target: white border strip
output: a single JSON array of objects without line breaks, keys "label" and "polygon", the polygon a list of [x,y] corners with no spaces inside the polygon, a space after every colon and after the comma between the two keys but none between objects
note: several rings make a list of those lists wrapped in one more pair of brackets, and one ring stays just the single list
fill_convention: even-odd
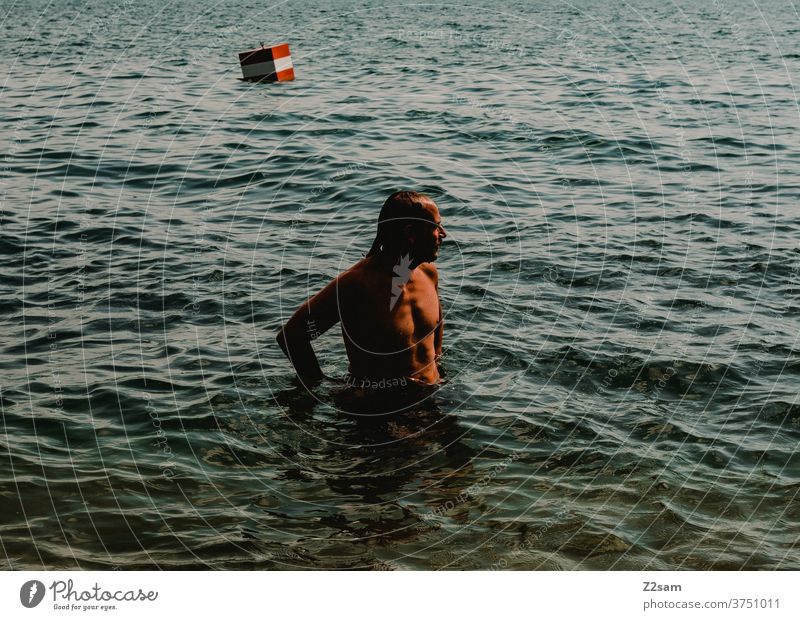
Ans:
[{"label": "white border strip", "polygon": [[[163,618],[212,619],[263,616],[280,620],[299,617],[350,620],[402,620],[430,618],[468,620],[559,618],[623,619],[760,618],[775,620],[800,618],[797,590],[797,572],[566,572],[322,572],[160,572],[156,571],[50,572],[0,572],[0,618],[111,618],[120,619]],[[20,596],[30,594],[30,581],[39,580],[35,593],[45,591],[37,606],[26,610]],[[149,600],[114,600],[139,594],[140,589]],[[648,583],[662,589],[647,590]],[[700,607],[680,606],[692,602]]]}]

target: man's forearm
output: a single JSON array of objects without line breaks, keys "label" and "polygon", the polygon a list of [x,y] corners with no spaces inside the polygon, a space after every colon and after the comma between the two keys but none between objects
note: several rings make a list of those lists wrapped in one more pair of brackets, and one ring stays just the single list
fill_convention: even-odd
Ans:
[{"label": "man's forearm", "polygon": [[280,347],[292,364],[300,378],[313,380],[320,379],[324,377],[313,349],[309,340],[302,336],[287,334],[285,330],[282,330],[277,334],[276,339]]}]

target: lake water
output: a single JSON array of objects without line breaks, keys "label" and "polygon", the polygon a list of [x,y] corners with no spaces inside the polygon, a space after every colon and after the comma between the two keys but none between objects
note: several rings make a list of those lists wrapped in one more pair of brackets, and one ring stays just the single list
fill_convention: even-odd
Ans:
[{"label": "lake water", "polygon": [[[800,569],[800,344],[800,166],[796,78],[800,73],[800,20],[792,3],[715,0],[707,3],[510,1],[386,6],[377,2],[114,2],[3,2],[0,221],[0,407],[0,538],[5,568],[483,569]],[[307,392],[294,378],[272,337],[298,304],[369,249],[382,200],[401,187],[426,192],[437,201],[449,233],[439,260],[447,384],[407,413],[372,422],[349,414],[331,382]],[[242,83],[236,54],[262,42],[291,44],[297,81],[278,84]],[[327,374],[342,377],[347,364],[336,328],[314,343]]]}]

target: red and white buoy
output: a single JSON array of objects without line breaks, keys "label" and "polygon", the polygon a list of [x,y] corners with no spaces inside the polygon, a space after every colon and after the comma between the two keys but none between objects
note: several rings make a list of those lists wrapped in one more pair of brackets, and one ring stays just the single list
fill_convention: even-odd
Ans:
[{"label": "red and white buoy", "polygon": [[280,44],[275,46],[267,47],[263,45],[259,48],[239,53],[239,58],[244,80],[253,81],[285,81],[294,80],[295,76],[288,44]]}]

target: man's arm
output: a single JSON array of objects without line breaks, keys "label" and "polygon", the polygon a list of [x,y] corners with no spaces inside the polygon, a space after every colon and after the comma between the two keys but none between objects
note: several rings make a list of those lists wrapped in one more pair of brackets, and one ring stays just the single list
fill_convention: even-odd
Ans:
[{"label": "man's arm", "polygon": [[441,301],[439,301],[439,320],[434,337],[435,356],[438,364],[438,360],[442,354],[443,326],[443,319],[442,312]]},{"label": "man's arm", "polygon": [[331,282],[318,293],[303,304],[299,308],[276,335],[277,342],[294,367],[301,379],[316,380],[324,377],[310,342],[327,331],[340,320],[339,305],[346,292],[348,279],[342,274]]},{"label": "man's arm", "polygon": [[438,270],[433,264],[429,263],[424,265],[425,271],[429,276],[433,282],[436,293],[439,306],[439,312],[438,323],[435,329],[434,336],[434,345],[437,368],[439,365],[439,359],[442,354],[443,326],[443,316],[441,302],[438,292]]}]

